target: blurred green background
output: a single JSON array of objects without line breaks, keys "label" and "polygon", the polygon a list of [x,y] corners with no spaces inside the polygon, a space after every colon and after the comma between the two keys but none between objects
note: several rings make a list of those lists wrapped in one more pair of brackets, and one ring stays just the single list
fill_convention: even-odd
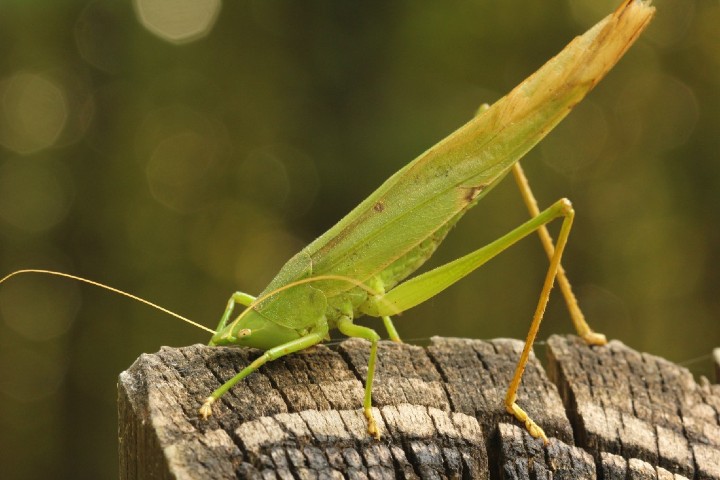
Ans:
[{"label": "blurred green background", "polygon": [[[232,290],[259,292],[289,257],[333,224],[396,170],[467,120],[481,103],[495,101],[578,35],[616,7],[618,0],[336,2],[294,2],[278,0],[138,0],[134,2],[5,0],[0,9],[0,272],[37,266],[75,273],[125,289],[214,327]],[[587,315],[597,329],[634,347],[682,363],[720,346],[720,200],[720,5],[716,0],[678,1],[657,1],[657,19],[605,81],[523,163],[543,206],[565,195],[573,200],[578,214],[564,263]],[[116,377],[143,352],[207,341],[209,335],[124,298],[62,279],[26,275],[0,286],[0,462],[3,478],[116,478]],[[432,335],[524,338],[547,264],[537,240],[532,237],[433,300],[407,313],[396,322],[405,338],[422,339]],[[435,265],[483,245],[523,221],[527,215],[512,181],[504,182],[461,222],[432,261]],[[540,337],[572,330],[558,295],[552,300]],[[696,375],[710,375],[710,359],[688,364]]]}]

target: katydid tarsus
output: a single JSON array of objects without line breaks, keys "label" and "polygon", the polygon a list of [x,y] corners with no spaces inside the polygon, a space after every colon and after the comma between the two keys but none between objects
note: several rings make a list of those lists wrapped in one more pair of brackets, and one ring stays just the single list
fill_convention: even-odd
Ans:
[{"label": "katydid tarsus", "polygon": [[[390,318],[434,296],[521,239],[538,231],[550,263],[521,357],[506,395],[505,408],[524,424],[532,435],[547,440],[544,432],[516,403],[517,391],[554,282],[558,280],[578,334],[590,344],[605,344],[605,336],[592,331],[583,317],[560,263],[575,214],[569,200],[562,199],[540,212],[517,161],[565,117],[617,62],[648,24],[654,12],[647,1],[625,0],[619,8],[583,35],[576,38],[558,54],[499,101],[483,109],[466,124],[401,169],[333,227],[289,260],[263,292],[256,297],[239,291],[232,295],[209,344],[259,347],[266,352],[207,397],[198,411],[204,419],[212,414],[212,405],[237,383],[273,359],[308,348],[327,339],[329,331],[336,328],[346,336],[363,338],[371,342],[363,405],[369,433],[379,439],[380,432],[372,411],[372,388],[379,336],[374,330],[353,323],[361,315],[381,317],[392,340],[401,341]],[[456,260],[407,280],[434,252],[454,224],[512,170],[532,218],[495,241]],[[555,219],[563,219],[555,245],[545,225]],[[246,307],[236,318],[231,317],[237,304]],[[15,272],[0,280],[4,281],[19,272]]]}]

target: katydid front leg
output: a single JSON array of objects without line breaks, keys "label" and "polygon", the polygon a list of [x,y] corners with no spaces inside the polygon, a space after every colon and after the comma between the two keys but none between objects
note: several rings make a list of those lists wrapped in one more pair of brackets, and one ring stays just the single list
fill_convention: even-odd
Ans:
[{"label": "katydid front leg", "polygon": [[327,335],[328,331],[327,325],[325,323],[324,328],[297,339],[265,351],[262,355],[212,393],[204,402],[199,411],[200,415],[203,419],[207,419],[212,413],[212,404],[229,390],[236,384],[268,362],[289,354],[306,349],[323,341]]},{"label": "katydid front leg", "polygon": [[[588,345],[605,345],[607,342],[606,336],[600,333],[594,332],[589,326],[574,294],[564,269],[562,265],[558,265],[557,276],[558,283],[564,298],[574,326],[578,334]],[[512,169],[513,175],[527,209],[532,217],[538,216],[540,212],[537,201],[532,191],[528,180],[519,162],[513,165]],[[553,258],[555,251],[555,247],[547,227],[543,225],[538,230],[539,237],[549,259]]]},{"label": "katydid front leg", "polygon": [[235,305],[238,304],[248,307],[254,302],[256,298],[246,293],[238,291],[234,293],[228,301],[226,308],[222,316],[218,326],[215,330],[218,332],[225,328],[233,312]]}]

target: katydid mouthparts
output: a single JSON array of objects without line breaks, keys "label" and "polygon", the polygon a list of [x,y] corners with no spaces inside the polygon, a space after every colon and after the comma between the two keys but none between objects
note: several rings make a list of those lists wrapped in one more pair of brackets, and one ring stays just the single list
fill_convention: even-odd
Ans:
[{"label": "katydid mouthparts", "polygon": [[[560,53],[490,107],[482,108],[474,118],[398,171],[338,223],[290,259],[258,297],[240,292],[233,293],[215,331],[199,326],[214,333],[208,345],[248,346],[263,349],[263,354],[208,396],[198,411],[202,418],[211,416],[213,404],[235,385],[270,361],[328,340],[328,331],[336,328],[346,336],[363,338],[371,342],[363,405],[369,434],[379,439],[381,434],[372,410],[372,389],[379,336],[373,329],[353,323],[357,317],[368,315],[382,318],[391,340],[401,341],[390,317],[410,309],[444,290],[513,244],[537,231],[550,261],[526,342],[505,398],[505,409],[519,420],[534,437],[548,441],[544,431],[516,404],[517,392],[556,277],[577,332],[589,344],[603,345],[606,337],[589,329],[560,263],[575,214],[569,199],[562,199],[540,212],[518,161],[570,112],[618,61],[646,27],[655,12],[649,1],[624,0],[618,9],[582,35],[571,41]],[[512,170],[532,217],[528,221],[493,242],[462,257],[427,272],[407,279],[431,256],[457,221]],[[41,270],[21,270],[7,275],[0,283],[19,273],[38,272],[58,275],[100,286],[159,308],[133,295],[68,274]],[[555,219],[563,219],[557,240],[554,244],[545,225]],[[234,319],[232,315],[237,304],[246,308]]]}]

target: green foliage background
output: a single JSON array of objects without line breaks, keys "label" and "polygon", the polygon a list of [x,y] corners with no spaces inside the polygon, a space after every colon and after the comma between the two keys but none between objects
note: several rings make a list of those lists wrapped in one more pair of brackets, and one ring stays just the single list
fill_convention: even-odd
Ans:
[{"label": "green foliage background", "polygon": [[[232,290],[259,292],[290,255],[333,224],[393,172],[468,119],[481,103],[494,101],[615,7],[618,0],[325,2],[242,0],[225,2],[207,36],[176,46],[143,29],[131,2],[3,2],[0,6],[0,150],[0,272],[36,266],[71,272],[126,289],[213,327]],[[564,262],[588,317],[595,328],[636,348],[680,362],[704,355],[719,345],[720,185],[720,5],[715,1],[657,1],[657,19],[606,80],[523,163],[543,205],[567,195],[579,213]],[[0,286],[0,462],[3,478],[112,478],[117,476],[115,378],[143,352],[207,341],[207,335],[126,299],[60,279],[27,276]],[[396,324],[407,339],[427,339],[430,335],[524,338],[547,263],[535,238],[527,240],[435,299],[405,314]],[[460,223],[432,262],[443,262],[488,242],[527,218],[511,180],[497,189]],[[561,300],[553,298],[540,337],[572,331]],[[41,92],[24,99],[40,113],[18,127],[11,92]],[[710,359],[690,365],[696,374],[710,375]]]}]

